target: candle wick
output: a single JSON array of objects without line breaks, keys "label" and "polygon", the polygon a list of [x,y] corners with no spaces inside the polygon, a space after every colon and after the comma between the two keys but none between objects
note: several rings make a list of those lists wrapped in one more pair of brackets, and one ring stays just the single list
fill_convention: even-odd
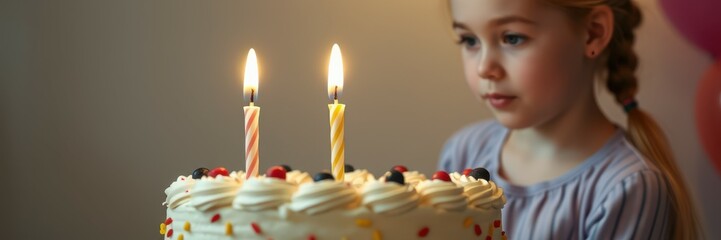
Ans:
[{"label": "candle wick", "polygon": [[337,102],[338,96],[338,86],[336,85],[334,89],[334,100],[336,100]]},{"label": "candle wick", "polygon": [[254,97],[255,93],[254,93],[255,91],[252,87],[251,89],[250,100],[250,104],[253,105],[254,101]]}]

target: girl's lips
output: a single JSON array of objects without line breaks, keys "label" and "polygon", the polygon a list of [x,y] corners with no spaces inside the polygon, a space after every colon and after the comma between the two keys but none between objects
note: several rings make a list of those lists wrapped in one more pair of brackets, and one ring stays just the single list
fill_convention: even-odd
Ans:
[{"label": "girl's lips", "polygon": [[483,99],[488,100],[489,104],[493,107],[497,109],[503,108],[511,104],[516,98],[515,96],[507,95],[496,93],[490,93],[486,94],[483,94],[482,97]]}]

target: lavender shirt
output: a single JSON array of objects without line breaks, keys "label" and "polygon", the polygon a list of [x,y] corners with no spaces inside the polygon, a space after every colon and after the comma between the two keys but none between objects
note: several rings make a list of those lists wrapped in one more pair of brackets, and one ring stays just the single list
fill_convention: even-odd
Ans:
[{"label": "lavender shirt", "polygon": [[667,183],[663,175],[638,152],[624,137],[624,131],[619,128],[612,138],[607,141],[603,147],[578,166],[558,178],[528,186],[519,186],[508,182],[499,175],[500,152],[508,130],[496,121],[486,121],[466,127],[450,138],[444,147],[439,164],[439,168],[447,171],[461,171],[466,168],[485,167],[491,174],[491,180],[505,191],[507,202],[502,211],[503,217],[503,227],[510,239],[668,239],[671,228],[668,220],[671,206]]}]

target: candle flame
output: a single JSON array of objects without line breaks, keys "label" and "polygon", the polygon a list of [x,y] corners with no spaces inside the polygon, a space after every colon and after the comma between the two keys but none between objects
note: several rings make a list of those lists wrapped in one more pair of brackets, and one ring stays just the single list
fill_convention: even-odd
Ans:
[{"label": "candle flame", "polygon": [[259,79],[257,58],[255,51],[252,47],[248,53],[246,61],[244,76],[244,98],[248,101],[253,102],[257,100],[258,94],[258,79]]},{"label": "candle flame", "polygon": [[340,48],[336,42],[332,48],[329,66],[328,75],[328,95],[331,100],[337,100],[342,93],[344,76],[343,75],[343,66],[342,57],[341,53]]}]

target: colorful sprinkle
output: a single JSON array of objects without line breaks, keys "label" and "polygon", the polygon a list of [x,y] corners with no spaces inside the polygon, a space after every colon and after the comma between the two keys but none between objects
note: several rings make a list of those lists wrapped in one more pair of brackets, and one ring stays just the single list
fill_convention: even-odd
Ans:
[{"label": "colorful sprinkle", "polygon": [[188,232],[190,232],[191,228],[190,222],[186,221],[183,227],[184,230]]},{"label": "colorful sprinkle", "polygon": [[501,221],[499,220],[495,220],[494,223],[493,222],[495,228],[499,228],[501,225]]},{"label": "colorful sprinkle", "polygon": [[490,235],[486,237],[486,240],[492,240],[492,237]]},{"label": "colorful sprinkle", "polygon": [[482,228],[479,226],[481,225],[475,224],[474,229],[474,233],[475,231],[476,236],[480,236],[482,233]]},{"label": "colorful sprinkle", "polygon": [[507,236],[505,235],[505,231],[502,231],[501,236],[502,234],[502,240],[507,240]]},{"label": "colorful sprinkle", "polygon": [[424,227],[418,232],[418,236],[421,237],[425,237],[427,236],[429,232],[429,228],[428,227]]},{"label": "colorful sprinkle", "polygon": [[463,223],[464,228],[469,228],[473,223],[473,219],[471,217],[467,217],[467,219],[466,217]]},{"label": "colorful sprinkle", "polygon": [[356,219],[355,224],[356,222],[356,225],[363,228],[367,228],[371,227],[372,223],[369,219]]},{"label": "colorful sprinkle", "polygon": [[308,236],[308,240],[316,240],[316,239],[315,235],[312,234]]},{"label": "colorful sprinkle", "polygon": [[179,234],[178,238],[176,239],[180,240],[184,240],[184,235],[183,234]]},{"label": "colorful sprinkle", "polygon": [[262,230],[258,224],[254,222],[251,223],[251,227],[252,227],[254,232],[257,234],[261,234],[262,232]]},{"label": "colorful sprinkle", "polygon": [[172,237],[173,233],[173,229],[169,229],[167,232],[167,236],[168,238]]},{"label": "colorful sprinkle", "polygon": [[372,238],[373,237],[372,239],[375,240],[382,240],[382,236],[380,232],[381,231],[375,230],[373,232]]},{"label": "colorful sprinkle", "polygon": [[216,215],[213,215],[211,219],[211,223],[213,223],[219,220],[220,220],[220,215],[218,214],[214,214]]},{"label": "colorful sprinkle", "polygon": [[159,231],[161,235],[165,235],[166,231],[166,226],[168,226],[164,223],[161,223],[160,226],[160,231]]},{"label": "colorful sprinkle", "polygon": [[489,223],[489,231],[488,235],[491,236],[494,234],[494,230],[493,225],[492,223]]},{"label": "colorful sprinkle", "polygon": [[229,222],[227,222],[226,225],[225,234],[229,236],[233,235],[233,228],[231,223]]},{"label": "colorful sprinkle", "polygon": [[165,225],[169,225],[173,222],[172,218],[168,217],[165,221],[165,223],[164,221]]}]

